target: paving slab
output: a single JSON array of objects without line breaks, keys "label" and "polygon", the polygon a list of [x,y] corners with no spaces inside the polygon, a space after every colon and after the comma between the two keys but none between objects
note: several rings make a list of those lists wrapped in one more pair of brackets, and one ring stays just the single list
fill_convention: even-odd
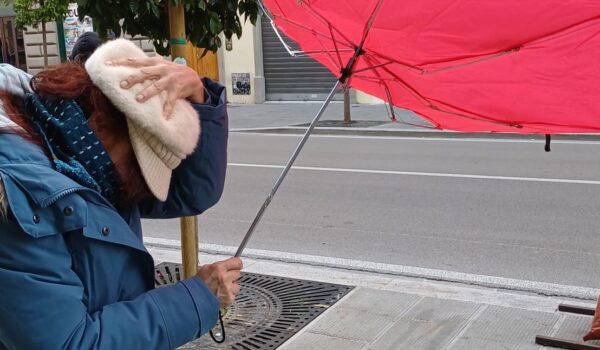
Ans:
[{"label": "paving slab", "polygon": [[535,335],[552,332],[554,326],[560,318],[558,314],[542,312],[509,308],[494,306],[488,306],[480,315],[469,324],[449,349],[450,350],[486,349],[493,350],[511,349],[520,350],[537,350],[541,347],[535,344]]},{"label": "paving slab", "polygon": [[376,350],[403,349],[443,349],[466,325],[481,306],[474,303],[428,298],[424,298],[401,317],[372,345],[371,349]]},{"label": "paving slab", "polygon": [[[590,329],[592,321],[592,316],[579,316],[566,314],[562,314],[563,318],[554,333],[539,333],[539,335],[544,335],[574,341],[583,342],[582,338]],[[589,341],[584,343],[588,344],[600,346],[600,339],[595,341]]]},{"label": "paving slab", "polygon": [[278,349],[285,350],[320,350],[327,349],[360,350],[364,348],[368,343],[354,340],[347,339],[326,335],[308,332],[305,332],[294,339],[294,341],[286,343]]},{"label": "paving slab", "polygon": [[368,312],[373,314],[395,318],[400,316],[422,299],[418,296],[390,291],[369,289],[365,288],[357,288],[354,292],[347,297],[339,307],[343,309],[354,309],[363,312]]},{"label": "paving slab", "polygon": [[310,328],[310,332],[357,341],[370,342],[374,341],[378,336],[388,325],[394,321],[394,317],[375,314],[371,312],[357,309],[347,308],[341,306],[332,310],[325,316],[315,321],[314,325]]}]

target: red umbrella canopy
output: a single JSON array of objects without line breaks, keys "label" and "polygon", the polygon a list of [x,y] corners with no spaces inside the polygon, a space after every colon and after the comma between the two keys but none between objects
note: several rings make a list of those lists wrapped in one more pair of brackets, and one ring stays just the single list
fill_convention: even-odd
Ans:
[{"label": "red umbrella canopy", "polygon": [[488,1],[474,0],[263,0],[277,27],[299,44],[302,50],[323,64],[340,78],[356,51],[361,48],[346,82],[352,87],[391,102],[395,106],[409,109],[428,120],[438,128],[470,132],[483,131],[555,134],[577,132],[596,133],[600,130],[600,0],[546,0],[542,2],[517,0]]}]

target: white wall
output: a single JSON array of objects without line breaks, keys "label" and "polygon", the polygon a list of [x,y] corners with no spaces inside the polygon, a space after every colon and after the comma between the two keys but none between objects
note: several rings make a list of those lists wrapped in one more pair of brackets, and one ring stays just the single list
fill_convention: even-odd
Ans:
[{"label": "white wall", "polygon": [[[226,86],[229,103],[262,103],[265,99],[264,75],[263,71],[262,52],[262,41],[260,27],[260,16],[255,27],[248,21],[244,22],[243,18],[242,37],[239,39],[234,35],[232,39],[232,50],[228,52],[225,48],[225,40],[223,36],[223,46],[220,50],[219,55],[220,61],[220,69],[219,73],[221,82]],[[234,95],[232,85],[232,73],[250,73],[250,95]]]}]

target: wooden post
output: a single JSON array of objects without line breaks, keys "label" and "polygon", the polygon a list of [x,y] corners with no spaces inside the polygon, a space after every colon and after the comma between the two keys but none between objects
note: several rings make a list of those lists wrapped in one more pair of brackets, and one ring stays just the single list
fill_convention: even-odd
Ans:
[{"label": "wooden post", "polygon": [[182,5],[173,6],[173,1],[169,1],[168,4],[169,21],[171,53],[173,60],[177,57],[181,57],[185,58],[186,50],[185,17],[184,9]]},{"label": "wooden post", "polygon": [[198,223],[196,215],[189,217],[183,217],[180,219],[181,227],[181,243],[182,259],[185,277],[191,277],[196,274],[198,265]]},{"label": "wooden post", "polygon": [[[198,265],[198,230],[196,217],[181,217],[181,243],[182,259],[185,278],[191,277],[196,274]],[[189,61],[189,58],[186,58],[186,42],[184,9],[181,5],[175,6],[172,1],[168,1],[168,9],[169,19],[171,54],[172,58],[182,57]]]}]

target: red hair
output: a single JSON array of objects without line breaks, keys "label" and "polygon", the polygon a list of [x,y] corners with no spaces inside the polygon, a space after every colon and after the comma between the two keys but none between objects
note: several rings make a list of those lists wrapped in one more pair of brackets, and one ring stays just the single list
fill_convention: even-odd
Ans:
[{"label": "red hair", "polygon": [[[40,95],[76,100],[83,110],[88,118],[88,123],[104,146],[112,160],[119,175],[124,192],[119,204],[124,204],[138,201],[149,195],[149,191],[145,183],[130,142],[126,118],[93,83],[84,68],[80,65],[72,63],[65,63],[41,72],[32,78],[31,84],[35,92]],[[41,142],[23,115],[24,108],[15,97],[3,92],[0,96],[8,116],[11,120],[23,128],[25,132],[16,132],[40,146]]]},{"label": "red hair", "polygon": [[0,127],[0,133],[11,133],[19,135],[29,141],[41,147],[42,145],[42,141],[37,135],[34,128],[28,123],[22,114],[24,108],[23,105],[22,100],[12,95],[5,91],[0,90],[0,99],[5,115],[22,129],[10,127]]}]

